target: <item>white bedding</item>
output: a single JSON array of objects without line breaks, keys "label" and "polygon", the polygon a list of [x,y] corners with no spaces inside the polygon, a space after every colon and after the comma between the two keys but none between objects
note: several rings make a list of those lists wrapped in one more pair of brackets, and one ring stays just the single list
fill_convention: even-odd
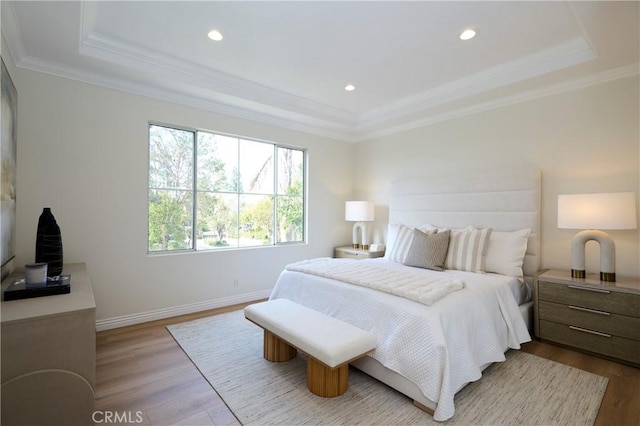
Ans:
[{"label": "white bedding", "polygon": [[[370,355],[385,366],[414,382],[428,399],[437,403],[433,419],[443,421],[454,415],[454,394],[467,383],[481,378],[481,366],[491,362],[505,361],[505,348],[519,349],[521,343],[529,341],[530,337],[512,290],[521,288],[512,278],[495,274],[481,274],[450,270],[439,272],[416,268],[409,268],[427,276],[444,276],[465,281],[465,288],[450,294],[430,306],[374,290],[300,272],[283,271],[271,294],[270,299],[286,298],[374,333],[378,339],[376,350]],[[387,268],[400,269],[408,267],[379,258],[359,260]]]},{"label": "white bedding", "polygon": [[431,305],[443,297],[450,293],[464,288],[464,282],[459,279],[451,279],[442,274],[435,276],[422,275],[417,268],[390,268],[369,262],[363,263],[356,259],[315,258],[294,263],[286,266],[287,270],[315,275],[366,287],[416,301],[427,305]]}]

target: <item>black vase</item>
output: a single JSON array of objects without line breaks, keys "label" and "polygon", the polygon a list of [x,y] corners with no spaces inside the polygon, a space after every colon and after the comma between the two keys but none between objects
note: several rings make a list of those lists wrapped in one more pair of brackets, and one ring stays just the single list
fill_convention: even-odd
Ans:
[{"label": "black vase", "polygon": [[35,261],[36,263],[43,262],[48,263],[47,272],[47,277],[59,276],[62,272],[63,268],[63,249],[60,229],[52,213],[50,208],[44,208],[42,213],[39,218],[37,231]]}]

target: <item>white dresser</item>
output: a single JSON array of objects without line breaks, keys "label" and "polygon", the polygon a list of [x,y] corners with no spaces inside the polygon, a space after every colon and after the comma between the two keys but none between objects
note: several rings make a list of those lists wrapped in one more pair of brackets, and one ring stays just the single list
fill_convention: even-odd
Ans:
[{"label": "white dresser", "polygon": [[[66,294],[8,301],[2,300],[0,307],[1,323],[1,424],[9,425],[93,425],[96,350],[95,304],[91,283],[84,263],[64,265],[63,274],[71,274],[71,292]],[[23,272],[17,271],[2,283],[2,291],[16,278],[23,276]]]}]

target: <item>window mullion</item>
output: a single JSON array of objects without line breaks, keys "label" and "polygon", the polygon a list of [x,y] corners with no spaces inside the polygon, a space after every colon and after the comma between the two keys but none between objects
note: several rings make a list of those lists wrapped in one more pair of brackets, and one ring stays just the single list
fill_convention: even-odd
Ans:
[{"label": "window mullion", "polygon": [[[236,225],[236,232],[237,236],[236,241],[236,247],[238,248],[240,247],[241,229],[241,196],[243,189],[236,188],[237,194]],[[237,169],[240,177],[239,178],[240,182],[242,181],[241,168],[240,166],[241,162],[241,142],[240,138],[237,138]]]},{"label": "window mullion", "polygon": [[278,244],[278,239],[277,235],[278,231],[278,211],[277,207],[278,203],[278,168],[279,164],[278,153],[278,146],[274,144],[274,164],[273,171],[274,169],[273,180],[273,215],[272,228],[273,226],[272,242],[273,246]]},{"label": "window mullion", "polygon": [[198,144],[197,142],[198,132],[193,132],[193,166],[192,189],[192,223],[191,238],[192,242],[191,247],[192,250],[197,250],[197,221],[198,220],[197,213],[197,175],[198,167],[197,160]]}]

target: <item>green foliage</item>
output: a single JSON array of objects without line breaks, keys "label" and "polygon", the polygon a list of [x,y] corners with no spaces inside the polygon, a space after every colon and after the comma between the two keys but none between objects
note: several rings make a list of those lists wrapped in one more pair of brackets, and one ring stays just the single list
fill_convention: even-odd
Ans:
[{"label": "green foliage", "polygon": [[[233,209],[225,203],[223,196],[213,193],[199,193],[198,200],[198,214],[197,218],[199,227],[198,238],[203,238],[204,232],[213,231],[216,233],[218,243],[224,242],[227,237],[237,237],[237,215]],[[228,198],[233,198],[233,196],[225,196]],[[215,244],[219,246],[222,244]]]},{"label": "green foliage", "polygon": [[[274,198],[271,194],[266,196],[259,196],[259,201],[252,204],[243,203],[241,209],[241,227],[240,236],[244,238],[262,241],[262,244],[271,244],[273,232],[273,202]],[[258,198],[255,196],[249,196],[252,198]]]},{"label": "green foliage", "polygon": [[160,251],[182,249],[186,249],[190,248],[190,244],[189,240],[190,234],[188,230],[191,224],[190,207],[191,202],[185,202],[184,198],[184,194],[166,191],[150,191],[149,198],[149,251]]},{"label": "green foliage", "polygon": [[287,195],[278,197],[278,230],[279,228],[278,242],[284,242],[303,241],[303,194],[302,181],[296,180],[287,190]]}]

